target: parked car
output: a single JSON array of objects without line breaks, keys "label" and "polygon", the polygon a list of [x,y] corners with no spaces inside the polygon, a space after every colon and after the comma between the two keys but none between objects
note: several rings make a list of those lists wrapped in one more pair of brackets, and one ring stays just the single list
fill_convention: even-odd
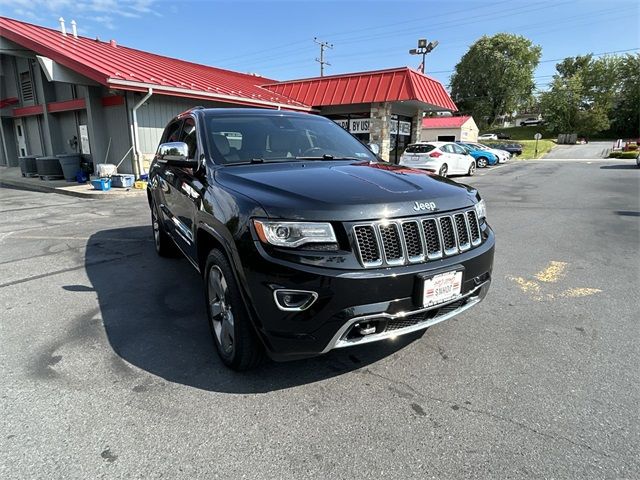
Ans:
[{"label": "parked car", "polygon": [[505,139],[506,140],[511,139],[511,137],[510,135],[503,132],[498,132],[497,134],[497,138],[501,140]]},{"label": "parked car", "polygon": [[498,135],[496,134],[491,133],[487,133],[478,136],[478,140],[498,140]]},{"label": "parked car", "polygon": [[476,168],[476,163],[474,157],[470,155],[468,151],[458,144],[449,142],[422,142],[408,145],[400,159],[399,164],[436,173],[443,177],[450,175],[474,175]]},{"label": "parked car", "polygon": [[520,126],[528,126],[541,125],[543,124],[543,120],[539,118],[535,117],[529,117],[524,120],[520,121]]},{"label": "parked car", "polygon": [[[497,163],[504,163],[508,161],[511,157],[510,153],[504,150],[492,148],[486,145],[480,143],[472,142],[457,142],[467,146],[475,150],[477,150],[489,152],[497,157],[498,161]],[[494,164],[489,162],[489,166]]]},{"label": "parked car", "polygon": [[498,156],[489,151],[485,149],[478,148],[470,144],[461,142],[457,142],[459,146],[467,150],[468,153],[475,159],[477,168],[484,168],[490,165],[494,165],[500,162]]},{"label": "parked car", "polygon": [[[255,367],[266,354],[277,361],[320,355],[331,350],[385,340],[420,330],[469,310],[484,298],[490,286],[495,242],[494,235],[487,222],[485,205],[476,189],[422,171],[378,161],[372,151],[331,120],[317,115],[265,109],[193,109],[181,114],[168,123],[150,168],[147,191],[156,253],[165,257],[181,251],[203,278],[208,323],[222,363],[237,370]],[[454,158],[437,146],[430,149],[441,158]],[[173,277],[179,272],[169,264],[164,274]],[[459,155],[460,159],[475,164],[471,155]],[[462,147],[445,143],[456,151]]]},{"label": "parked car", "polygon": [[636,163],[639,168],[640,168],[640,151],[636,157]]},{"label": "parked car", "polygon": [[513,155],[517,156],[522,154],[523,148],[521,144],[515,143],[509,143],[505,144],[499,143],[488,145],[488,147],[495,149],[503,150],[508,152]]}]

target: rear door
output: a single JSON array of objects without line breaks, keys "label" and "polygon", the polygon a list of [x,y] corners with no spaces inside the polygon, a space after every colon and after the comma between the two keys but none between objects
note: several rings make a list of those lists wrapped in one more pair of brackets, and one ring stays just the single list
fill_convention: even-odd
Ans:
[{"label": "rear door", "polygon": [[451,144],[454,151],[454,155],[456,156],[457,168],[458,173],[467,173],[468,169],[469,169],[471,156],[463,147],[457,144]]},{"label": "rear door", "polygon": [[442,163],[447,163],[449,173],[457,173],[459,170],[459,156],[455,153],[453,144],[446,144],[439,148],[444,154],[446,161]]}]

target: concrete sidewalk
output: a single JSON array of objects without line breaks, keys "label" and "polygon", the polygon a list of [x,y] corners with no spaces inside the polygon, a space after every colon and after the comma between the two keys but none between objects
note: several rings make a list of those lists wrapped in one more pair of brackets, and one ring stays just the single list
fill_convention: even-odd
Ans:
[{"label": "concrete sidewalk", "polygon": [[10,186],[35,191],[50,193],[55,193],[84,198],[94,198],[105,199],[109,198],[138,197],[145,194],[145,190],[141,190],[132,188],[112,188],[106,191],[95,190],[91,184],[79,184],[62,180],[42,180],[38,177],[34,178],[23,178],[19,167],[0,167],[0,185]]}]

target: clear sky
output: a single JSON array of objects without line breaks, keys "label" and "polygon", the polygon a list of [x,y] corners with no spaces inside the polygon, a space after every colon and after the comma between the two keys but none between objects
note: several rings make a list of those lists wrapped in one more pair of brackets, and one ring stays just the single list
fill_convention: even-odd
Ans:
[{"label": "clear sky", "polygon": [[542,47],[542,61],[536,73],[537,86],[543,90],[554,74],[555,59],[579,54],[608,52],[640,48],[640,2],[636,0],[475,0],[371,1],[328,0],[270,1],[102,0],[0,0],[0,15],[57,28],[59,16],[77,21],[80,34],[105,40],[116,39],[120,44],[205,64],[246,72],[254,72],[275,79],[311,77],[319,75],[319,65],[314,61],[320,49],[312,40],[317,37],[334,45],[326,54],[331,66],[326,67],[325,74],[330,74],[404,66],[418,67],[420,59],[407,53],[422,38],[439,41],[439,45],[427,58],[427,73],[448,84],[452,69],[473,42],[484,34],[511,32],[523,35]]}]

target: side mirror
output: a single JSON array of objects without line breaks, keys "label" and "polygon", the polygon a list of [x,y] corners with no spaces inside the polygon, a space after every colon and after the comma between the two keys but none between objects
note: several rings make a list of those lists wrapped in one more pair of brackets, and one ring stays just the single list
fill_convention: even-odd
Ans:
[{"label": "side mirror", "polygon": [[187,144],[183,142],[168,142],[160,145],[157,152],[156,157],[159,162],[165,163],[168,165],[186,168],[196,168],[199,166],[199,162],[195,159],[189,159],[189,148]]},{"label": "side mirror", "polygon": [[380,148],[378,144],[372,143],[370,143],[367,145],[371,152],[375,154],[374,155],[378,156],[380,152]]}]

